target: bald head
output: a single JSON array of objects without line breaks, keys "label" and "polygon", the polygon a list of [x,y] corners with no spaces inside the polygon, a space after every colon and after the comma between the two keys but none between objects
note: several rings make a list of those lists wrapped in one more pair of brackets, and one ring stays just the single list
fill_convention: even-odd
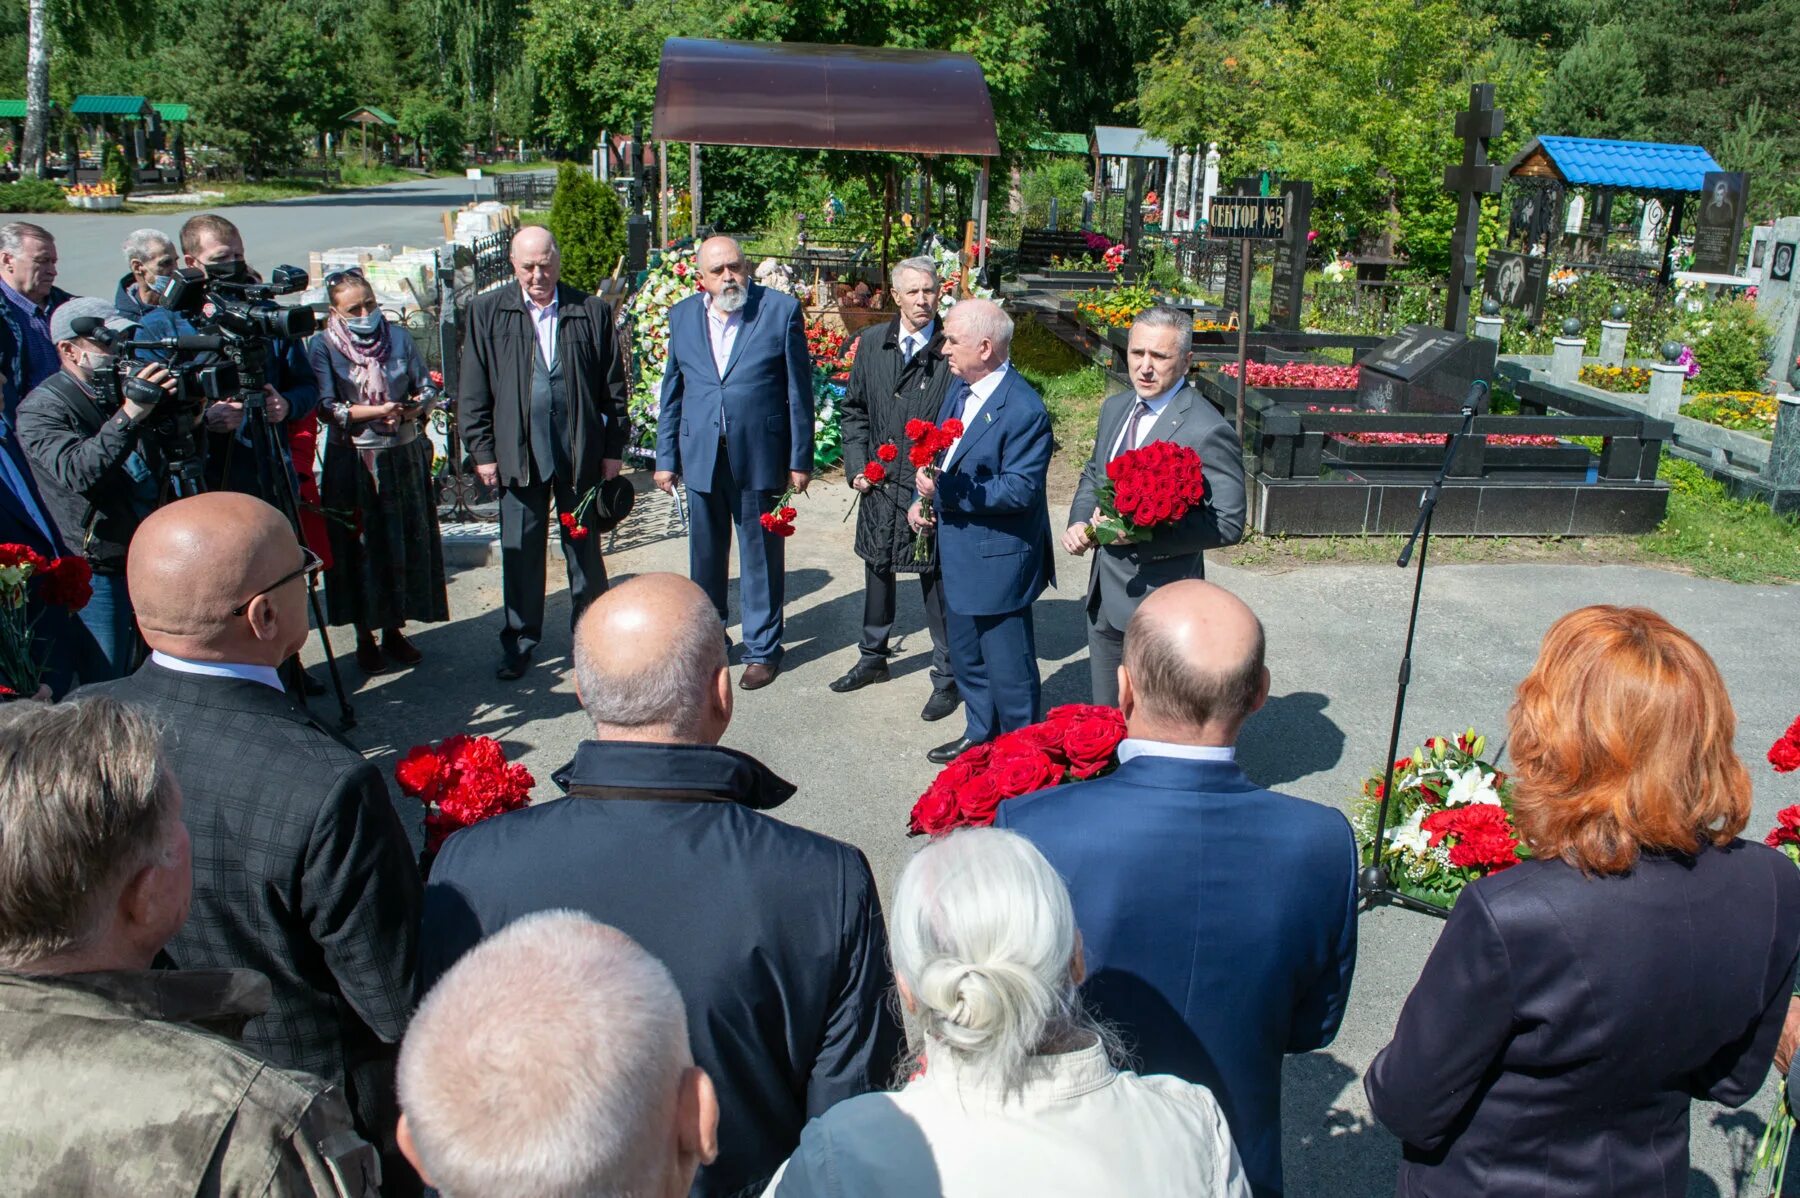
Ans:
[{"label": "bald head", "polygon": [[[149,647],[183,657],[271,664],[285,659],[305,639],[304,586],[295,572],[304,558],[291,526],[277,510],[256,497],[218,491],[186,498],[157,510],[138,527],[128,550],[127,577],[137,621]],[[293,615],[290,591],[298,593],[298,640],[294,639]],[[263,644],[272,634],[280,644]]]},{"label": "bald head", "polygon": [[704,592],[688,579],[668,572],[643,575],[611,588],[584,611],[575,633],[574,662],[577,691],[601,739],[717,743],[731,716],[731,696],[724,638],[718,616]]},{"label": "bald head", "polygon": [[1245,603],[1219,586],[1198,580],[1183,580],[1156,589],[1142,602],[1127,627],[1121,676],[1121,702],[1134,736],[1191,744],[1232,744],[1245,719],[1262,705],[1269,686],[1264,661],[1264,634],[1260,621]]},{"label": "bald head", "polygon": [[528,297],[538,304],[546,304],[554,297],[560,274],[560,251],[554,238],[548,229],[541,226],[528,226],[516,231],[511,242],[510,257],[516,279]]},{"label": "bald head", "polygon": [[711,298],[713,311],[725,314],[741,309],[748,298],[748,272],[744,252],[736,239],[722,235],[709,238],[702,242],[696,254],[696,265],[699,271],[701,286]]}]

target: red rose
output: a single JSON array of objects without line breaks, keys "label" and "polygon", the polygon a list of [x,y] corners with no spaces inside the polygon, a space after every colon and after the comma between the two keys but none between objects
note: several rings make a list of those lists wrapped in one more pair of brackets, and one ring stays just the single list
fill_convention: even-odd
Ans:
[{"label": "red rose", "polygon": [[985,827],[991,826],[998,803],[1011,794],[1004,791],[1002,781],[997,772],[998,760],[992,766],[979,770],[972,769],[968,777],[955,787],[954,794],[959,815],[959,826]]},{"label": "red rose", "polygon": [[1800,743],[1785,736],[1772,744],[1767,756],[1770,763],[1776,772],[1783,773],[1791,772],[1800,767]]},{"label": "red rose", "polygon": [[1063,748],[1070,774],[1076,779],[1085,780],[1099,775],[1117,764],[1116,751],[1125,734],[1123,725],[1102,719],[1083,719],[1069,724],[1063,742]]},{"label": "red rose", "polygon": [[880,484],[886,480],[886,469],[880,460],[874,460],[867,463],[862,472],[865,479],[874,484]]},{"label": "red rose", "polygon": [[898,451],[896,446],[892,443],[885,443],[877,449],[877,457],[883,462],[893,462],[898,457]]},{"label": "red rose", "polygon": [[404,794],[420,798],[429,803],[438,797],[433,793],[444,771],[443,764],[435,751],[429,745],[418,745],[411,748],[395,767],[394,776]]},{"label": "red rose", "polygon": [[954,828],[959,813],[954,796],[948,787],[935,783],[914,803],[909,820],[909,834],[936,836]]},{"label": "red rose", "polygon": [[1065,768],[1049,754],[1035,748],[1020,746],[1003,753],[997,752],[984,774],[995,781],[1002,797],[1011,798],[1049,788],[1061,783]]},{"label": "red rose", "polygon": [[66,555],[50,563],[47,569],[35,572],[43,579],[41,595],[45,603],[78,612],[85,607],[93,595],[91,566],[84,558]]}]

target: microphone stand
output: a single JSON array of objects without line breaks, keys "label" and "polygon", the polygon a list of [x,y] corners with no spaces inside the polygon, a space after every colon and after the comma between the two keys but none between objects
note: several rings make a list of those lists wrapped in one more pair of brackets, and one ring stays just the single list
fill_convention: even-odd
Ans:
[{"label": "microphone stand", "polygon": [[1423,583],[1434,513],[1462,437],[1470,435],[1477,408],[1489,385],[1477,381],[1461,411],[1462,425],[1447,440],[1444,460],[1438,474],[1421,496],[1419,514],[1409,539],[1395,563],[1405,569],[1417,547],[1417,560],[1411,605],[1402,659],[1399,668],[1393,717],[1371,851],[1373,860],[1359,871],[1358,888],[1363,912],[1383,903],[1445,919],[1448,911],[1396,890],[1384,861],[1386,833],[1394,780],[1394,768],[1410,678]]}]

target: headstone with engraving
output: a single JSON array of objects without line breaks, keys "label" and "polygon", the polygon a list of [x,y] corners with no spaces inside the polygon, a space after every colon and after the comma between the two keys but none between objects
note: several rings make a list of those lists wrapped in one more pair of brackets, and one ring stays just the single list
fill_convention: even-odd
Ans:
[{"label": "headstone with engraving", "polygon": [[1541,322],[1547,286],[1548,262],[1544,257],[1492,249],[1487,256],[1483,295],[1496,301],[1503,308],[1524,312],[1533,324]]},{"label": "headstone with engraving", "polygon": [[[1243,281],[1241,255],[1236,251],[1226,254],[1225,275],[1221,307],[1228,313],[1236,314],[1241,322],[1247,320],[1246,314],[1240,311]],[[1254,177],[1245,177],[1237,180],[1225,190],[1212,197],[1215,201],[1219,195],[1230,195],[1245,196],[1255,195],[1259,188],[1259,180]],[[1206,213],[1209,224],[1209,235],[1218,238],[1220,231],[1211,227],[1211,211],[1210,206]]]},{"label": "headstone with engraving", "polygon": [[[1383,412],[1440,414],[1460,412],[1474,381],[1492,381],[1497,345],[1483,338],[1474,338],[1432,325],[1414,324],[1407,326],[1362,359],[1357,403],[1364,408]],[[1489,404],[1484,396],[1478,407],[1485,414]]]},{"label": "headstone with engraving", "polygon": [[1758,313],[1772,330],[1771,350],[1772,378],[1794,385],[1800,384],[1800,370],[1795,363],[1800,354],[1800,268],[1800,216],[1782,216],[1774,222],[1770,238],[1771,246],[1763,283],[1759,286],[1756,301]]},{"label": "headstone with engraving", "polygon": [[1704,174],[1702,193],[1697,206],[1691,273],[1735,276],[1748,191],[1748,175],[1742,172],[1715,171]]},{"label": "headstone with engraving", "polygon": [[1296,332],[1300,329],[1312,201],[1312,186],[1309,182],[1297,181],[1282,184],[1281,194],[1288,199],[1285,234],[1277,245],[1271,285],[1269,327]]}]

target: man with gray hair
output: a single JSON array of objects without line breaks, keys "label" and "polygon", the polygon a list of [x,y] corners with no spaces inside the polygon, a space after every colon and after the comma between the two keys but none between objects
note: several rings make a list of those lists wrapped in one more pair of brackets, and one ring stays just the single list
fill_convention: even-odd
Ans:
[{"label": "man with gray hair", "polygon": [[[1204,577],[1203,550],[1235,544],[1242,536],[1245,520],[1245,479],[1240,438],[1221,414],[1195,389],[1184,384],[1192,362],[1192,319],[1186,312],[1160,304],[1139,314],[1131,327],[1127,354],[1131,388],[1109,398],[1101,408],[1094,448],[1079,480],[1062,546],[1076,556],[1094,551],[1086,597],[1093,703],[1113,706],[1119,701],[1118,678],[1125,629],[1138,605],[1158,587],[1177,580]],[[1206,498],[1180,521],[1158,529],[1146,540],[1097,546],[1090,529],[1099,515],[1096,496],[1107,480],[1107,466],[1121,454],[1162,440],[1192,449],[1201,458]]]},{"label": "man with gray hair", "polygon": [[120,279],[113,306],[126,318],[134,322],[141,322],[147,312],[159,304],[158,280],[172,276],[178,263],[178,250],[173,240],[162,231],[154,228],[141,228],[129,233],[121,248],[128,265],[128,273]]},{"label": "man with gray hair", "polygon": [[683,1001],[666,967],[620,931],[573,911],[547,911],[523,917],[475,947],[431,990],[410,1025],[399,1062],[400,1144],[424,1180],[448,1198],[557,1198],[571,1196],[630,1195],[640,1198],[686,1198],[698,1167],[717,1158],[718,1105],[711,1081],[693,1062]]},{"label": "man with gray hair", "polygon": [[58,252],[53,236],[44,227],[21,220],[0,225],[0,390],[6,415],[15,412],[18,401],[61,368],[50,332],[50,319],[56,309],[73,296],[54,285],[58,270]]},{"label": "man with gray hair", "polygon": [[7,1096],[7,1115],[0,1123],[0,1152],[10,1193],[112,1195],[232,1193],[376,1198],[381,1175],[373,1149],[355,1135],[342,1094],[315,1076],[280,1070],[219,1034],[265,1012],[272,998],[268,979],[250,970],[152,971],[152,961],[188,917],[192,862],[180,788],[161,757],[156,729],[132,708],[103,696],[57,705],[15,703],[0,707],[0,967],[0,1088]]},{"label": "man with gray hair", "polygon": [[701,1169],[692,1193],[707,1198],[756,1193],[793,1149],[805,1122],[844,1098],[884,1086],[900,1037],[884,1002],[890,979],[878,893],[866,860],[857,849],[764,815],[796,790],[749,755],[719,745],[733,715],[733,692],[713,601],[699,586],[674,574],[648,574],[611,589],[588,608],[575,631],[575,686],[596,733],[554,777],[568,796],[483,821],[450,837],[434,863],[427,891],[419,966],[424,992],[483,938],[536,911],[574,909],[616,927],[665,964],[685,1001],[695,1062],[712,1078],[727,1135],[715,1161]]},{"label": "man with gray hair", "polygon": [[952,714],[961,701],[950,665],[943,596],[935,550],[920,560],[914,553],[915,538],[905,515],[911,499],[911,481],[899,458],[910,448],[905,429],[914,419],[935,422],[952,378],[942,351],[943,335],[937,316],[941,292],[934,259],[922,255],[895,263],[890,273],[890,292],[898,315],[892,322],[868,327],[855,339],[853,365],[840,409],[845,474],[860,497],[854,552],[865,562],[864,616],[859,661],[830,686],[842,694],[888,679],[889,639],[897,614],[896,574],[917,573],[932,647],[931,670],[933,692],[921,715],[929,722]]}]

